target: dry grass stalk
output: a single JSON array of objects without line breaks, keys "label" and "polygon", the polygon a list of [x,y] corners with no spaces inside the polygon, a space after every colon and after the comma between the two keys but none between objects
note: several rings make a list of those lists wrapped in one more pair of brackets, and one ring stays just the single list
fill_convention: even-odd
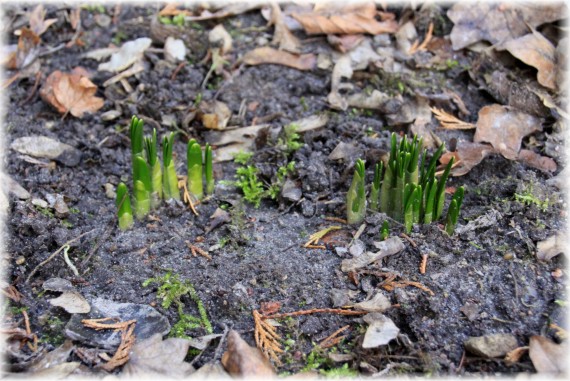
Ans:
[{"label": "dry grass stalk", "polygon": [[183,176],[179,178],[178,183],[178,187],[179,189],[183,189],[183,202],[187,203],[190,207],[193,213],[197,216],[199,215],[195,208],[195,206],[191,196],[190,195],[187,188],[187,176]]},{"label": "dry grass stalk", "polygon": [[30,324],[28,315],[26,311],[22,309],[22,312],[24,319],[26,334],[27,336],[32,337],[32,343],[28,342],[30,341],[25,341],[30,349],[34,352],[37,350],[38,346],[38,339],[36,334],[31,332]]},{"label": "dry grass stalk", "polygon": [[326,228],[315,233],[310,236],[309,239],[303,246],[307,248],[325,248],[325,246],[318,246],[318,241],[324,237],[327,234],[332,231],[341,229],[341,227],[339,226],[331,226],[327,228]]},{"label": "dry grass stalk", "polygon": [[196,257],[197,255],[198,254],[204,257],[209,260],[213,259],[212,258],[206,251],[192,244],[188,241],[185,241],[186,244],[189,249],[190,249],[193,256]]},{"label": "dry grass stalk", "polygon": [[341,309],[323,308],[321,309],[314,309],[297,311],[286,313],[274,314],[272,315],[262,316],[262,319],[273,319],[286,317],[293,316],[298,316],[311,314],[318,313],[331,313],[341,315],[363,315],[369,313],[365,311],[355,311],[353,310]]},{"label": "dry grass stalk", "polygon": [[283,351],[279,342],[281,338],[276,331],[276,328],[269,323],[265,321],[263,316],[256,310],[253,311],[254,325],[254,334],[256,345],[259,348],[266,358],[271,359],[277,364],[282,365],[278,357],[277,358],[277,353],[282,353]]},{"label": "dry grass stalk", "polygon": [[419,51],[425,51],[427,46],[431,40],[433,35],[433,29],[434,27],[433,22],[430,22],[424,41],[420,44],[419,43],[419,39],[415,41],[409,50],[409,54],[414,54]]},{"label": "dry grass stalk", "polygon": [[133,332],[136,325],[136,320],[131,320],[124,323],[130,323],[122,331],[121,342],[117,350],[111,359],[106,363],[99,367],[110,372],[116,368],[123,365],[128,362],[129,358],[129,353],[135,343],[136,338]]},{"label": "dry grass stalk", "polygon": [[107,329],[122,330],[126,330],[129,325],[136,323],[136,320],[130,320],[116,323],[104,324],[102,322],[114,319],[108,316],[107,318],[91,319],[84,319],[80,322],[85,326],[97,330]]},{"label": "dry grass stalk", "polygon": [[420,270],[420,274],[425,274],[426,270],[427,264],[428,255],[426,254],[422,254],[422,260],[421,262],[419,272]]},{"label": "dry grass stalk", "polygon": [[351,326],[347,325],[339,329],[323,340],[319,345],[319,347],[323,348],[328,348],[338,344],[342,339],[346,338],[346,335],[341,336],[337,336],[346,330]]},{"label": "dry grass stalk", "polygon": [[382,286],[385,290],[390,291],[394,290],[394,288],[401,288],[409,286],[413,286],[422,290],[433,296],[436,295],[430,289],[418,282],[404,280],[402,281],[393,281],[386,284]]},{"label": "dry grass stalk", "polygon": [[16,287],[12,285],[8,285],[8,286],[0,290],[5,296],[17,303],[23,298],[22,294],[18,291]]},{"label": "dry grass stalk", "polygon": [[463,121],[441,109],[436,108],[431,106],[430,109],[434,115],[436,119],[440,122],[441,126],[446,129],[459,130],[473,129],[476,128],[476,125]]}]

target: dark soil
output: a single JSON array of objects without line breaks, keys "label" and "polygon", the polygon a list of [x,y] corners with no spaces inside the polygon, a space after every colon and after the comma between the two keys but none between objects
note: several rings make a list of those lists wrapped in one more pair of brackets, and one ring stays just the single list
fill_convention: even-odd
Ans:
[{"label": "dark soil", "polygon": [[[192,29],[193,49],[190,61],[171,79],[176,66],[165,62],[160,53],[146,53],[149,70],[127,80],[137,94],[127,94],[119,83],[103,89],[102,84],[111,75],[97,71],[97,61],[82,58],[82,53],[107,46],[119,35],[123,41],[150,36],[150,21],[157,11],[149,4],[148,8],[122,7],[117,23],[101,29],[93,20],[95,11],[82,11],[84,47],[74,46],[40,58],[44,77],[54,70],[70,71],[80,65],[91,71],[105,101],[104,109],[80,119],[59,115],[36,94],[28,101],[35,78],[18,80],[7,89],[6,144],[22,136],[45,135],[78,148],[82,154],[79,164],[71,167],[58,163],[33,163],[14,152],[6,151],[5,171],[35,198],[45,199],[47,194],[61,194],[72,213],[62,218],[11,195],[7,223],[8,279],[25,297],[18,303],[10,302],[11,307],[25,307],[41,346],[50,351],[63,341],[63,325],[71,315],[47,302],[53,295],[42,290],[43,281],[57,276],[71,281],[85,298],[101,297],[115,301],[153,305],[174,324],[179,318],[174,308],[163,310],[152,286],[142,287],[143,281],[170,271],[193,283],[217,334],[231,326],[253,345],[253,312],[262,302],[279,301],[283,312],[332,307],[331,290],[338,289],[358,291],[352,301],[363,301],[384,279],[373,274],[361,274],[358,287],[340,269],[341,260],[351,256],[335,248],[346,247],[359,226],[345,226],[325,250],[301,247],[315,231],[340,223],[327,221],[327,217],[345,218],[345,196],[352,177],[354,159],[331,161],[327,156],[341,142],[353,143],[367,163],[367,180],[372,181],[371,165],[388,150],[391,131],[406,133],[410,125],[391,125],[381,112],[335,111],[326,107],[332,71],[316,69],[307,73],[277,65],[244,66],[230,82],[216,76],[212,88],[199,88],[210,66],[199,62],[207,50],[207,32],[217,21],[199,22],[203,30]],[[361,318],[331,314],[315,314],[288,319],[278,331],[295,342],[288,346],[277,372],[299,372],[313,346],[344,325],[351,325],[350,333],[337,350],[355,354],[348,366],[365,373],[364,361],[380,372],[390,365],[389,375],[411,372],[420,374],[454,375],[535,372],[528,355],[509,367],[502,358],[487,359],[464,353],[463,342],[469,337],[511,332],[523,347],[532,335],[554,336],[549,323],[565,324],[557,300],[565,300],[565,281],[551,276],[552,271],[566,266],[561,255],[546,263],[536,260],[536,244],[563,229],[563,194],[545,181],[554,176],[499,156],[489,156],[465,176],[451,178],[448,187],[465,186],[466,194],[459,221],[460,227],[488,213],[497,213],[497,222],[468,233],[447,236],[439,223],[415,227],[408,240],[403,238],[406,249],[368,268],[398,274],[402,279],[418,282],[433,291],[434,297],[414,286],[384,292],[396,307],[385,312],[404,336],[379,349],[365,350],[360,345],[366,325]],[[302,190],[301,202],[263,200],[259,209],[244,201],[240,191],[220,180],[233,180],[237,164],[228,162],[216,164],[217,187],[214,197],[197,206],[199,217],[185,205],[170,201],[123,233],[117,227],[114,200],[105,196],[105,184],[129,183],[131,170],[128,125],[132,114],[142,118],[161,135],[175,129],[161,123],[162,115],[173,114],[181,132],[174,146],[179,174],[186,172],[183,160],[189,135],[205,144],[207,133],[197,120],[184,127],[183,121],[199,94],[205,102],[217,96],[237,115],[242,101],[260,103],[254,111],[247,111],[241,125],[250,126],[254,118],[278,113],[269,123],[276,128],[310,115],[326,112],[331,116],[326,127],[302,134],[303,147],[288,156],[275,147],[274,137],[259,139],[253,161],[268,182],[280,166],[294,159],[297,168],[292,178]],[[474,118],[481,107],[497,102],[471,79],[462,65],[470,66],[480,53],[457,52],[459,66],[445,70],[416,69],[416,77],[430,85],[420,91],[436,95],[447,88],[459,94]],[[272,30],[257,10],[221,21],[235,40],[230,62],[256,46],[259,38],[271,39]],[[69,252],[81,275],[75,277],[60,255],[41,267],[27,284],[29,273],[65,243],[85,232],[91,232],[73,244]],[[360,240],[373,252],[384,214],[368,213]],[[52,47],[69,40],[73,33],[68,24],[58,23],[41,36],[45,44]],[[359,89],[369,86],[385,89],[390,79],[372,69],[353,81]],[[455,138],[471,140],[472,133],[437,130],[435,123],[429,126],[448,147]],[[208,232],[211,214],[222,205],[230,213],[231,221]],[[539,199],[549,201],[546,208],[519,202],[514,196],[530,190]],[[306,52],[331,51],[325,38],[316,38],[303,46]],[[186,241],[205,249],[220,245],[210,252],[211,260],[191,254]],[[99,115],[117,107],[122,117],[106,123]],[[402,79],[407,89],[402,98],[408,103],[415,91],[410,78]],[[544,145],[549,129],[533,136],[532,144]],[[198,367],[215,358],[211,347],[194,366]],[[423,253],[429,255],[426,274],[418,272]],[[452,27],[443,10],[439,10],[443,24],[440,33]],[[513,68],[518,76],[535,76],[527,69]],[[56,316],[63,324],[56,327],[45,322]],[[403,228],[394,224],[390,235],[401,235]],[[186,303],[187,313],[197,314],[193,303]],[[205,335],[204,329],[195,329],[189,336]],[[12,5],[6,11],[9,18],[19,7]],[[48,16],[62,12],[48,6]],[[468,319],[464,311],[470,308],[475,311]],[[9,34],[8,43],[15,43],[17,38]],[[328,363],[323,368],[343,365]]]}]

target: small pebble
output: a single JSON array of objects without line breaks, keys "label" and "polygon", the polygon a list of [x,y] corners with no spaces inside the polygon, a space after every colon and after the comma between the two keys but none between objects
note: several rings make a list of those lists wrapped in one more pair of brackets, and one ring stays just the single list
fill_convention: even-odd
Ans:
[{"label": "small pebble", "polygon": [[106,183],[105,186],[105,193],[107,198],[111,199],[115,199],[116,197],[115,187],[111,184],[110,183]]},{"label": "small pebble", "polygon": [[16,264],[19,265],[23,265],[25,262],[25,257],[23,256],[19,256],[16,260]]},{"label": "small pebble", "polygon": [[122,112],[118,110],[111,110],[101,114],[101,119],[104,121],[111,121],[121,116]]},{"label": "small pebble", "polygon": [[48,203],[44,200],[37,198],[35,198],[31,200],[32,205],[37,206],[41,208],[46,208],[48,207]]},{"label": "small pebble", "polygon": [[510,260],[514,259],[514,254],[512,253],[507,253],[502,257],[506,260]]}]

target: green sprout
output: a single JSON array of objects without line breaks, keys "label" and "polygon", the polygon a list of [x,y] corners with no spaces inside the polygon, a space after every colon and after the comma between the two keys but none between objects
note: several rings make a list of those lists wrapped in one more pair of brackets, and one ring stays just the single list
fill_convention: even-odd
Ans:
[{"label": "green sprout", "polygon": [[169,136],[165,136],[163,139],[163,173],[162,171],[163,179],[163,192],[165,200],[172,199],[180,200],[180,193],[178,189],[178,184],[176,171],[174,163],[172,157],[174,134],[172,131]]},{"label": "green sprout", "polygon": [[349,224],[353,224],[361,222],[364,219],[366,210],[365,185],[364,181],[365,179],[365,164],[363,160],[357,159],[355,166],[355,170],[352,182],[347,194],[347,220]]},{"label": "green sprout", "polygon": [[383,168],[383,162],[381,161],[375,165],[374,177],[371,189],[370,198],[370,209],[373,211],[378,211],[378,206],[380,190],[381,182],[381,176]]},{"label": "green sprout", "polygon": [[134,224],[130,198],[127,187],[125,183],[121,182],[117,187],[116,198],[116,206],[118,209],[118,214],[119,228],[124,231],[132,227]]},{"label": "green sprout", "polygon": [[214,192],[215,186],[213,172],[213,160],[212,149],[210,145],[206,143],[205,150],[205,164],[204,166],[206,182],[206,194],[211,196]]},{"label": "green sprout", "polygon": [[388,222],[389,221],[385,220],[382,225],[380,233],[381,239],[383,241],[387,239],[389,235],[390,231]]},{"label": "green sprout", "polygon": [[134,174],[133,178],[135,206],[135,217],[138,219],[142,219],[149,213],[151,205],[150,197],[152,188],[151,185],[151,177],[148,165],[144,158],[136,154],[133,168]]},{"label": "green sprout", "polygon": [[450,203],[446,219],[445,231],[451,236],[454,232],[457,222],[459,213],[463,199],[464,193],[464,188],[461,186],[456,190]]},{"label": "green sprout", "polygon": [[191,196],[198,200],[203,199],[202,159],[202,150],[199,144],[193,138],[188,142],[187,149],[187,172],[188,190]]},{"label": "green sprout", "polygon": [[[135,156],[143,156],[143,133],[144,121],[133,115],[131,121],[130,128],[129,128],[131,144],[131,154],[133,169],[134,170]],[[133,174],[134,177],[134,171]]]},{"label": "green sprout", "polygon": [[145,149],[147,154],[147,158],[151,173],[151,205],[154,209],[159,206],[162,195],[162,172],[160,163],[158,159],[157,150],[157,138],[156,129],[153,129],[153,133],[151,137],[145,137],[144,141],[145,143]]}]

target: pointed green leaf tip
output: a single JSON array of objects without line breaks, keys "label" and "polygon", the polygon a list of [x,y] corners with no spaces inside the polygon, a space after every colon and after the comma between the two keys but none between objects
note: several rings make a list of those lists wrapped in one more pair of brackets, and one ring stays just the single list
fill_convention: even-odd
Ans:
[{"label": "pointed green leaf tip", "polygon": [[210,195],[214,193],[215,186],[213,172],[213,158],[212,149],[210,145],[206,143],[205,152],[205,164],[206,190],[206,194]]},{"label": "pointed green leaf tip", "polygon": [[153,129],[153,134],[149,137],[145,137],[145,149],[147,153],[147,158],[151,173],[151,182],[152,188],[151,201],[151,205],[154,209],[160,205],[160,201],[162,197],[162,172],[160,163],[158,159],[157,150],[157,138],[156,129]]},{"label": "pointed green leaf tip", "polygon": [[202,177],[203,173],[202,166],[202,150],[199,144],[193,139],[188,142],[187,151],[188,184],[188,190],[191,196],[198,200],[203,199],[203,181]]},{"label": "pointed green leaf tip", "polygon": [[130,126],[131,151],[133,156],[137,155],[141,155],[143,151],[143,131],[144,121],[133,115]]},{"label": "pointed green leaf tip", "polygon": [[173,198],[180,201],[180,193],[178,189],[178,183],[176,171],[174,163],[172,159],[174,133],[170,133],[170,135],[163,137],[163,170],[162,174],[163,178],[163,191],[164,199],[168,200]]},{"label": "pointed green leaf tip", "polygon": [[119,228],[122,230],[126,230],[133,226],[134,224],[130,198],[127,187],[125,183],[121,182],[117,187],[116,198],[116,206],[118,210],[118,214]]},{"label": "pointed green leaf tip", "polygon": [[355,170],[352,183],[347,193],[347,220],[349,224],[353,224],[361,222],[364,218],[366,210],[366,203],[364,182],[365,172],[365,161],[358,159],[355,165]]}]

